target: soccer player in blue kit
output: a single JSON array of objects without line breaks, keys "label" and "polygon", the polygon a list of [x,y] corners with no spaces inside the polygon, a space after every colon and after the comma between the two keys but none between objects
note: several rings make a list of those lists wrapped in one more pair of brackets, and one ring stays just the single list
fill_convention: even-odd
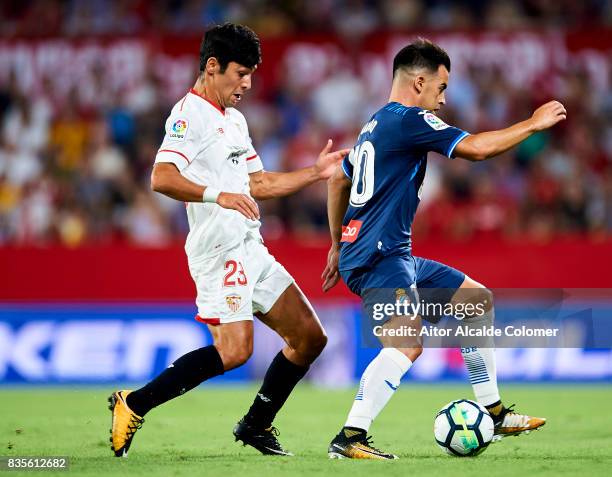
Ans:
[{"label": "soccer player in blue kit", "polygon": [[[403,48],[394,58],[392,87],[388,103],[375,113],[363,128],[354,147],[328,182],[328,212],[332,243],[323,275],[323,288],[326,292],[342,278],[352,292],[362,297],[367,307],[367,290],[392,289],[399,293],[421,293],[422,289],[448,290],[447,303],[455,301],[461,289],[489,304],[482,322],[493,322],[492,296],[486,288],[460,271],[435,261],[413,256],[411,252],[411,225],[420,200],[428,152],[435,151],[448,157],[479,161],[498,155],[517,145],[534,133],[551,127],[566,117],[566,110],[558,101],[551,101],[536,109],[530,118],[501,130],[472,134],[446,124],[435,114],[445,103],[445,91],[448,85],[451,62],[445,50],[427,40],[419,39]],[[364,371],[357,394],[345,425],[331,443],[328,451],[330,458],[394,459],[396,456],[373,447],[367,433],[372,422],[389,401],[404,375],[423,351],[419,340],[403,346],[397,342],[380,340],[384,347]],[[465,347],[461,349],[477,401],[487,408],[495,423],[495,439],[529,432],[545,424],[545,419],[520,414],[502,404],[497,385],[495,351],[492,344],[486,347]]]}]

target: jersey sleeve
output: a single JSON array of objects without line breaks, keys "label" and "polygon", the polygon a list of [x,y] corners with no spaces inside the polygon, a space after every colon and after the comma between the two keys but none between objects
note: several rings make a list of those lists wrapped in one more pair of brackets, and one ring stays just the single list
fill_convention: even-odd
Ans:
[{"label": "jersey sleeve", "polygon": [[403,127],[409,147],[425,152],[433,151],[453,159],[453,153],[458,143],[470,134],[461,129],[448,125],[434,114],[424,110],[414,109],[404,116],[403,121]]},{"label": "jersey sleeve", "polygon": [[233,110],[233,114],[237,114],[239,128],[245,138],[248,150],[246,158],[247,170],[249,174],[261,171],[264,169],[263,164],[253,145],[248,129],[248,125],[244,116],[238,110]]},{"label": "jersey sleeve", "polygon": [[193,160],[201,148],[201,140],[202,132],[197,118],[182,111],[175,113],[171,113],[166,122],[165,127],[165,136],[155,158],[155,163],[171,163],[175,164],[179,171],[183,171]]},{"label": "jersey sleeve", "polygon": [[351,153],[345,156],[341,163],[341,166],[344,173],[347,177],[348,179],[352,181],[353,171],[353,165],[351,161],[352,150],[351,149]]},{"label": "jersey sleeve", "polygon": [[248,154],[246,159],[248,174],[258,172],[264,169],[261,159],[255,150],[252,144],[251,138],[247,135],[247,140]]}]

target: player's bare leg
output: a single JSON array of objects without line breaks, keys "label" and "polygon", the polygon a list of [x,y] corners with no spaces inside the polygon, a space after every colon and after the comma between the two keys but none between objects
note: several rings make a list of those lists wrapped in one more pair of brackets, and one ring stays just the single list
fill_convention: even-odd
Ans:
[{"label": "player's bare leg", "polygon": [[[547,419],[517,413],[513,410],[513,406],[505,407],[502,402],[499,392],[497,382],[495,351],[493,339],[484,346],[475,347],[469,344],[461,348],[475,396],[478,402],[487,408],[495,423],[495,433],[493,441],[498,441],[507,436],[526,434],[545,425]],[[466,276],[464,281],[451,300],[453,304],[462,303],[485,304],[485,314],[480,317],[473,317],[465,320],[473,326],[493,326],[494,316],[493,295],[485,286]]]},{"label": "player's bare leg", "polygon": [[260,320],[280,335],[287,344],[276,356],[268,369],[262,385],[248,413],[239,421],[234,430],[235,439],[254,447],[265,455],[293,455],[284,450],[276,438],[278,431],[272,425],[274,418],[298,382],[306,373],[310,365],[322,351],[327,341],[325,333],[312,307],[297,285],[292,284],[282,294],[268,313],[257,315]]},{"label": "player's bare leg", "polygon": [[407,321],[405,317],[394,317],[382,326],[386,330],[409,326],[415,330],[415,336],[411,337],[401,336],[383,336],[379,339],[384,348],[375,359],[371,362],[363,373],[358,391],[346,422],[344,426],[331,442],[328,449],[328,456],[333,459],[340,459],[344,458],[386,460],[399,458],[395,455],[381,450],[374,447],[371,437],[367,435],[370,425],[390,400],[400,383],[401,377],[405,374],[422,352],[421,338],[417,336],[421,328],[421,318],[417,316],[414,320]]},{"label": "player's bare leg", "polygon": [[197,386],[204,381],[239,366],[248,360],[252,352],[253,344],[253,321],[240,321],[210,327],[214,340],[214,344],[190,352],[179,358],[154,379],[138,390],[131,392],[127,390],[114,392],[109,399],[112,414],[111,447],[117,457],[126,457],[135,433],[144,423],[143,416],[153,408],[181,395]]},{"label": "player's bare leg", "polygon": [[244,364],[251,357],[253,350],[253,321],[238,321],[238,322],[216,325],[208,325],[208,328],[213,338],[213,343],[219,354],[223,363],[224,371],[228,371]]}]

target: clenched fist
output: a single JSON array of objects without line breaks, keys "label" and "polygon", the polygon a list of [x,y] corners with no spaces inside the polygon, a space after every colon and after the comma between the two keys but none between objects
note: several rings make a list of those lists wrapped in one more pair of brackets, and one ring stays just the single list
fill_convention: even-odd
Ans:
[{"label": "clenched fist", "polygon": [[546,103],[535,110],[531,118],[532,123],[535,131],[541,131],[549,128],[561,121],[566,119],[567,115],[567,112],[564,106],[558,101],[551,101]]}]

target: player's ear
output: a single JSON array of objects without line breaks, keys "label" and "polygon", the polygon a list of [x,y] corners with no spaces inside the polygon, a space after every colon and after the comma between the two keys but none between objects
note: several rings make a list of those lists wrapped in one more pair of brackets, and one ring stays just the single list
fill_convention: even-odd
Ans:
[{"label": "player's ear", "polygon": [[416,75],[414,79],[414,83],[413,84],[416,91],[419,95],[421,93],[424,87],[425,80],[424,76],[420,75]]},{"label": "player's ear", "polygon": [[207,60],[206,65],[206,72],[211,75],[219,72],[220,70],[220,65],[218,61],[215,57],[211,57]]}]

